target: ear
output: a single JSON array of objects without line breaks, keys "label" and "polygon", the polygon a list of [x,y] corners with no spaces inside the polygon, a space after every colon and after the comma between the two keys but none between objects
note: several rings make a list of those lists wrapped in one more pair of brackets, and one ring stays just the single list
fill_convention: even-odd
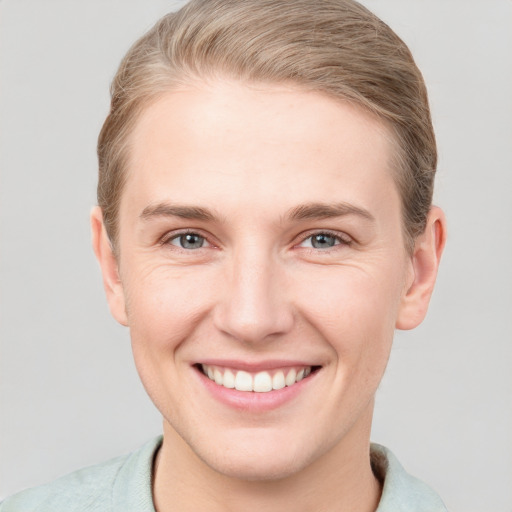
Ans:
[{"label": "ear", "polygon": [[443,211],[437,207],[432,207],[429,213],[425,230],[416,240],[413,253],[411,257],[411,275],[406,289],[402,298],[396,323],[396,328],[404,330],[412,329],[418,326],[425,318],[437,275],[440,260],[446,239],[446,221]]},{"label": "ear", "polygon": [[95,254],[101,268],[103,283],[112,316],[121,324],[125,326],[128,324],[126,312],[126,308],[124,292],[119,273],[118,263],[112,249],[112,247],[103,222],[102,209],[98,206],[93,208],[91,215],[91,221],[92,243]]}]

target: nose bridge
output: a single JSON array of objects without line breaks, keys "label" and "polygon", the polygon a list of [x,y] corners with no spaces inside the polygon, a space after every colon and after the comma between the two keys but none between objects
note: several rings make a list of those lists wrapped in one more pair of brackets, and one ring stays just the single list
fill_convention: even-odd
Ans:
[{"label": "nose bridge", "polygon": [[289,330],[293,321],[293,316],[290,305],[287,301],[284,283],[284,274],[281,262],[270,250],[253,243],[233,252],[227,272],[226,286],[221,294],[222,298],[218,305],[217,320],[217,327],[240,341],[252,343],[262,341],[276,335],[283,334]]}]

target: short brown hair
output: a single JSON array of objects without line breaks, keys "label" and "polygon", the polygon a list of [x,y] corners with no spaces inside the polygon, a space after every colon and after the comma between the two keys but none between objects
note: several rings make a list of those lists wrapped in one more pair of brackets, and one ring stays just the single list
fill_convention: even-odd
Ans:
[{"label": "short brown hair", "polygon": [[396,181],[402,202],[404,232],[408,249],[412,248],[415,239],[424,229],[432,198],[437,152],[424,80],[404,42],[382,21],[360,4],[351,0],[193,0],[177,12],[166,15],[132,46],[122,61],[111,87],[111,108],[101,131],[98,142],[99,173],[98,198],[108,235],[115,249],[118,234],[117,217],[129,153],[129,137],[142,110],[162,94],[180,85],[222,77],[249,82],[281,83],[286,82],[351,102],[375,114],[391,128],[397,141]]}]

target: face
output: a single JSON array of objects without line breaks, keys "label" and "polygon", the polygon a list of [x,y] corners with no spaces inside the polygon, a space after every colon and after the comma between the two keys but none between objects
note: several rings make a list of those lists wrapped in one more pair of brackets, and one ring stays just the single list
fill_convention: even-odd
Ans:
[{"label": "face", "polygon": [[222,474],[254,479],[277,478],[296,473],[334,452],[368,442],[374,394],[386,365],[394,333],[414,273],[412,259],[406,254],[402,232],[400,200],[390,167],[393,145],[386,126],[357,108],[322,95],[279,86],[251,86],[222,82],[167,94],[146,109],[133,132],[130,163],[119,215],[119,285],[109,298],[116,319],[129,325],[137,368],[148,393],[164,417],[166,436],[179,438],[192,454]]}]

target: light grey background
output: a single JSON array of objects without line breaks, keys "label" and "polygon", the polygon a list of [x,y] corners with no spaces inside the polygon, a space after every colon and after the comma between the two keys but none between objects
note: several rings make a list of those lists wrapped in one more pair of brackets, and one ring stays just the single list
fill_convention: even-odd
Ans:
[{"label": "light grey background", "polygon": [[[161,15],[172,9],[176,2],[158,0],[4,0],[0,2],[0,145],[0,248],[0,342],[0,496],[53,479],[62,473],[132,450],[161,431],[159,416],[139,383],[131,358],[128,333],[109,317],[98,269],[90,248],[88,214],[95,200],[95,141],[108,107],[108,86],[118,62],[130,44]],[[429,316],[422,326],[413,332],[398,333],[387,374],[378,393],[373,439],[392,448],[406,467],[440,492],[452,512],[508,512],[512,511],[512,4],[510,0],[365,0],[365,4],[386,20],[408,42],[425,76],[429,88],[440,153],[436,202],[445,208],[449,224],[449,240]]]}]

